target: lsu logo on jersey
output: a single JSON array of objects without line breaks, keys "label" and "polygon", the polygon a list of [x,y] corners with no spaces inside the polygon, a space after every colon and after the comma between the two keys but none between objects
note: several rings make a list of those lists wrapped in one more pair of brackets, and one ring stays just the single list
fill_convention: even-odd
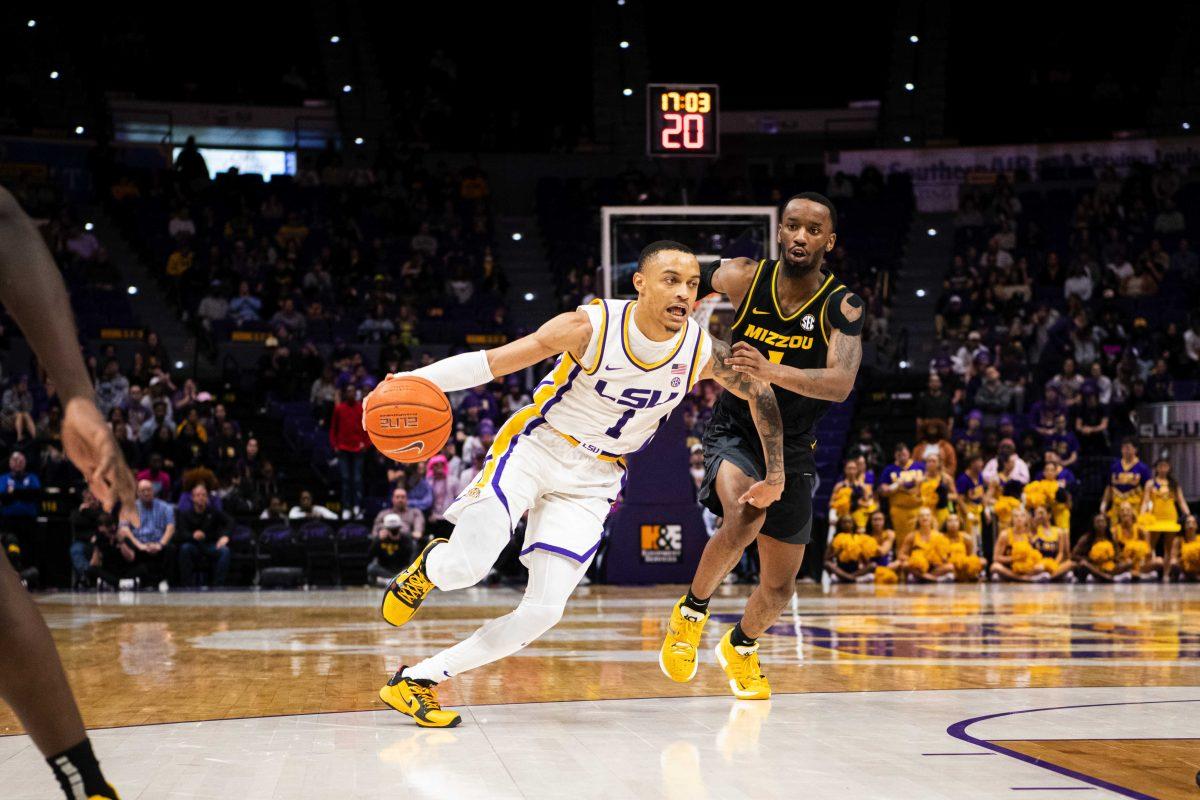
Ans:
[{"label": "lsu logo on jersey", "polygon": [[[813,348],[814,338],[809,336],[789,336],[771,331],[762,327],[748,324],[743,332],[745,336],[762,342],[768,347],[793,349],[797,348],[807,350]],[[812,325],[804,326],[802,321],[802,325],[806,330],[811,329]],[[810,320],[812,315],[808,315],[804,320]]]},{"label": "lsu logo on jersey", "polygon": [[648,409],[671,402],[678,396],[679,392],[670,392],[664,399],[662,391],[632,387],[624,389],[619,396],[607,395],[608,381],[600,380],[595,383],[595,389],[600,396],[619,405],[634,409]]}]

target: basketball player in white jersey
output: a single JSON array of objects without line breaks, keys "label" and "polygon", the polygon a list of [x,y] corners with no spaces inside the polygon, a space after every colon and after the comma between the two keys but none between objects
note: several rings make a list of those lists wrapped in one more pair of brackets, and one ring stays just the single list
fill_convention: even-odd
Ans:
[{"label": "basketball player in white jersey", "polygon": [[437,683],[517,652],[558,622],[566,602],[596,554],[606,517],[626,478],[625,456],[642,449],[696,381],[711,377],[749,402],[764,448],[765,478],[751,485],[738,500],[763,509],[779,498],[784,483],[782,423],[774,393],[767,384],[737,373],[724,363],[731,353],[729,344],[712,339],[690,316],[701,275],[696,257],[684,245],[663,241],[644,248],[633,280],[639,299],[599,301],[553,318],[534,333],[499,348],[454,356],[411,373],[429,379],[445,391],[463,390],[530,367],[558,353],[555,369],[536,387],[532,404],[514,414],[498,431],[482,470],[444,514],[457,525],[450,540],[436,539],[387,587],[380,611],[391,625],[405,625],[434,587],[447,591],[472,586],[485,577],[525,512],[530,512],[520,558],[530,571],[525,595],[513,613],[488,622],[466,640],[411,667],[403,665],[380,691],[381,700],[425,727],[453,727],[461,721],[458,713],[440,708],[434,691]]}]

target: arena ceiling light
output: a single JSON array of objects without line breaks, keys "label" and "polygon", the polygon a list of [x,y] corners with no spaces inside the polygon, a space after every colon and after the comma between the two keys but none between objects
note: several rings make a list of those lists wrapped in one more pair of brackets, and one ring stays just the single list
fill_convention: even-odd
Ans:
[{"label": "arena ceiling light", "polygon": [[923,289],[917,289],[915,293],[918,298],[924,298],[926,294],[925,290]]},{"label": "arena ceiling light", "polygon": [[84,134],[85,130],[84,126],[80,125],[75,127],[74,132],[78,135]]},{"label": "arena ceiling light", "polygon": [[336,44],[340,43],[340,36],[336,35],[330,36],[329,42],[332,44]]},{"label": "arena ceiling light", "polygon": [[906,134],[902,137],[904,142],[907,143],[911,143],[912,139],[912,137],[911,136]]},{"label": "arena ceiling light", "polygon": [[905,91],[912,92],[915,90],[915,86],[913,83],[909,82],[904,84]]},{"label": "arena ceiling light", "polygon": [[917,44],[919,41],[919,37],[914,34],[909,36],[909,42],[912,44]]},{"label": "arena ceiling light", "polygon": [[29,19],[27,22],[27,26],[28,28],[32,28],[36,27],[37,23],[36,19]]},{"label": "arena ceiling light", "polygon": [[628,49],[630,45],[628,41],[622,41],[618,44],[621,49]]},{"label": "arena ceiling light", "polygon": [[511,237],[513,241],[521,241],[523,237],[522,233],[518,232],[514,232]]},{"label": "arena ceiling light", "polygon": [[630,88],[624,88],[622,94],[627,97],[632,96],[633,92],[634,91]]},{"label": "arena ceiling light", "polygon": [[51,80],[57,80],[61,74],[56,70],[52,71],[49,76]]},{"label": "arena ceiling light", "polygon": [[524,295],[524,300],[528,302],[534,301],[535,297],[534,293],[530,292],[526,292]]},{"label": "arena ceiling light", "polygon": [[905,360],[901,360],[898,365],[900,369],[907,369],[909,365],[909,363]]},{"label": "arena ceiling light", "polygon": [[130,285],[127,289],[127,295],[134,296],[138,294],[138,287],[134,285]]},{"label": "arena ceiling light", "polygon": [[363,137],[356,137],[354,141],[355,145],[363,145],[364,141]]},{"label": "arena ceiling light", "polygon": [[185,365],[183,361],[182,360],[179,360],[175,361],[174,366],[177,369],[183,369]]},{"label": "arena ceiling light", "polygon": [[1183,130],[1190,130],[1190,126],[1191,127],[1189,122],[1185,121],[1186,122],[1183,122],[1181,126]]},{"label": "arena ceiling light", "polygon": [[929,228],[927,231],[927,235],[930,237],[935,237],[938,233],[936,229],[934,228]]},{"label": "arena ceiling light", "polygon": [[352,86],[349,84],[345,84],[347,85],[343,85],[342,89],[343,93],[350,93],[352,90]]},{"label": "arena ceiling light", "polygon": [[92,231],[94,228],[94,224],[91,222],[87,222],[84,226],[85,231]]}]

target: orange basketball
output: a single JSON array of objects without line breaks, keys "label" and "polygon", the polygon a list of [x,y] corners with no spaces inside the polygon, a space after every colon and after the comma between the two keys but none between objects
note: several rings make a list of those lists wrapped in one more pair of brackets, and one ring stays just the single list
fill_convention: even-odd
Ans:
[{"label": "orange basketball", "polygon": [[376,448],[391,459],[404,463],[419,462],[439,453],[451,434],[453,426],[452,410],[446,395],[432,381],[416,376],[404,376],[383,381],[368,397],[365,408],[365,428]]}]

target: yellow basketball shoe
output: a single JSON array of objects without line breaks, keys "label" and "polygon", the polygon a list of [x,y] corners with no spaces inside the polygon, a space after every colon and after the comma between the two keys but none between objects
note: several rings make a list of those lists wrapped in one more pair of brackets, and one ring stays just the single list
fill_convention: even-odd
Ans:
[{"label": "yellow basketball shoe", "polygon": [[393,578],[386,588],[381,604],[381,613],[386,622],[397,627],[404,625],[413,617],[427,596],[435,586],[428,578],[425,571],[425,561],[432,548],[449,540],[442,538],[434,538],[408,567]]},{"label": "yellow basketball shoe", "polygon": [[770,698],[771,692],[767,678],[762,674],[757,654],[758,648],[757,642],[751,647],[734,647],[731,641],[732,628],[721,637],[715,648],[717,659],[728,677],[731,691],[736,698],[746,700],[765,700]]},{"label": "yellow basketball shoe", "polygon": [[420,681],[400,676],[404,668],[403,665],[388,683],[380,689],[379,696],[382,701],[397,711],[413,718],[418,726],[429,728],[449,728],[458,726],[462,720],[457,712],[442,709],[436,697],[435,688],[436,684],[430,681]]},{"label": "yellow basketball shoe", "polygon": [[698,668],[698,649],[704,625],[710,615],[706,610],[702,617],[695,610],[684,606],[686,596],[676,603],[672,611],[667,632],[660,650],[659,662],[662,672],[670,679],[677,682],[690,682],[694,677]]}]

